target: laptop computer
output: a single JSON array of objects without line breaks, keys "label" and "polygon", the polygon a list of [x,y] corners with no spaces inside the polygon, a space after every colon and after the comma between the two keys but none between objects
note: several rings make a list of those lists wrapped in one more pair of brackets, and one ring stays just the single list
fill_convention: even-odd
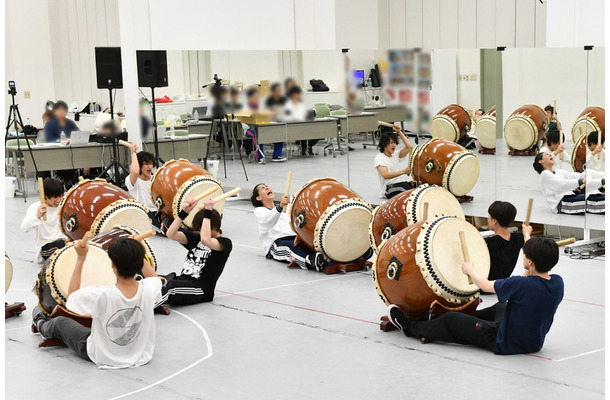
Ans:
[{"label": "laptop computer", "polygon": [[198,118],[199,120],[203,120],[206,116],[207,108],[207,106],[202,106],[204,107],[193,107],[192,112],[192,118],[194,118],[195,112],[196,110],[198,113]]},{"label": "laptop computer", "polygon": [[81,145],[88,144],[89,142],[90,132],[88,131],[73,131],[70,136],[70,145]]}]

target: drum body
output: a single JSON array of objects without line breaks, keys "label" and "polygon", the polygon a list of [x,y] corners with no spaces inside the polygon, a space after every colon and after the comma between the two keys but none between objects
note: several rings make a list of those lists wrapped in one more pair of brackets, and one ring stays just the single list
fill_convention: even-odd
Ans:
[{"label": "drum body", "polygon": [[[100,245],[103,250],[107,251],[110,245],[119,238],[127,238],[131,235],[137,235],[141,233],[135,229],[125,226],[114,226],[113,228],[90,239],[89,241]],[[146,238],[141,241],[146,251],[146,255],[149,262],[154,269],[157,270],[157,260],[156,255],[150,243]]]},{"label": "drum body", "polygon": [[458,216],[461,220],[465,218],[461,205],[451,193],[439,186],[426,184],[402,193],[383,203],[374,210],[373,217],[369,226],[369,237],[372,247],[376,251],[383,240],[387,240],[405,227],[424,220],[424,204],[428,203],[428,218],[444,215]]},{"label": "drum body", "polygon": [[539,141],[543,139],[549,122],[546,112],[540,107],[536,105],[524,105],[513,112],[506,122],[504,128],[504,138],[509,148],[520,151],[524,150],[528,150],[535,146]]},{"label": "drum body", "polygon": [[585,169],[585,165],[587,154],[587,139],[588,135],[584,132],[575,143],[572,153],[571,160],[571,164],[575,172],[582,173]]},{"label": "drum body", "polygon": [[5,293],[7,292],[10,286],[12,280],[13,272],[13,268],[11,260],[5,252]]},{"label": "drum body", "polygon": [[476,126],[476,135],[477,139],[482,147],[488,149],[496,149],[496,106],[489,110],[477,121]]},{"label": "drum body", "polygon": [[292,228],[304,244],[310,249],[321,253],[329,260],[340,262],[348,262],[356,260],[370,250],[370,245],[368,237],[368,228],[372,215],[372,207],[346,186],[332,178],[324,178],[310,181],[296,192],[289,209]]},{"label": "drum body", "polygon": [[[191,198],[195,197],[211,188],[216,188],[215,192],[198,202],[201,204],[207,199],[216,197],[224,193],[221,183],[204,169],[184,159],[167,161],[154,175],[151,184],[151,193],[153,202],[161,212],[174,219],[183,207],[185,201]],[[184,226],[190,228],[195,214],[199,211],[199,207],[195,207],[183,222]],[[221,214],[224,209],[225,201],[223,200],[213,206]]]},{"label": "drum body", "polygon": [[147,208],[138,202],[125,191],[101,179],[84,180],[69,190],[64,196],[59,207],[59,216],[61,229],[64,234],[74,240],[81,239],[87,231],[91,231],[94,236],[109,229],[114,226],[121,224],[130,226],[140,231],[145,231],[151,229],[151,223]]},{"label": "drum body", "polygon": [[598,106],[589,106],[579,115],[572,128],[572,137],[575,144],[577,143],[582,133],[589,133],[594,131],[601,132],[603,136],[605,133],[605,109]]},{"label": "drum body", "polygon": [[409,165],[411,169],[411,173],[414,179],[428,184],[441,186],[456,196],[462,196],[468,193],[475,185],[479,175],[479,165],[477,157],[474,154],[458,144],[439,138],[434,138],[428,142],[415,148],[410,155]]},{"label": "drum body", "polygon": [[471,128],[471,118],[469,114],[462,106],[455,104],[451,104],[443,109],[434,116],[430,124],[430,130],[432,137],[439,137],[454,142],[458,142],[466,137]]},{"label": "drum body", "polygon": [[490,259],[488,250],[484,240],[478,231],[470,224],[457,217],[449,216],[442,216],[425,221],[421,221],[409,226],[381,244],[379,251],[373,262],[373,277],[376,288],[381,298],[387,305],[395,304],[411,318],[421,318],[427,316],[431,305],[436,300],[449,307],[467,303],[478,296],[478,286],[468,283],[468,277],[461,272],[461,265],[464,260],[458,232],[463,230],[468,244],[469,255],[477,271],[487,278],[490,267]]}]

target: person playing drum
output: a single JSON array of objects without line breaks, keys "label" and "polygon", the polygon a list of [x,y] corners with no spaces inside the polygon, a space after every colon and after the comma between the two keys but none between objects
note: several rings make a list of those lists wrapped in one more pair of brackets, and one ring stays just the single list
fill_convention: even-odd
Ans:
[{"label": "person playing drum", "polygon": [[603,146],[605,135],[602,135],[601,143],[598,144],[598,132],[596,131],[588,134],[587,139],[587,146],[590,152],[587,156],[585,164],[587,171],[605,172],[605,149],[604,151]]},{"label": "person playing drum", "polygon": [[162,298],[157,306],[166,303],[173,305],[186,305],[213,301],[215,286],[224,269],[232,248],[231,239],[221,236],[221,217],[218,211],[213,209],[214,199],[206,199],[204,209],[197,212],[192,222],[192,230],[180,230],[183,221],[197,204],[194,198],[190,198],[184,204],[183,208],[170,226],[166,233],[167,237],[182,244],[188,251],[180,276],[173,273],[166,276],[167,282],[163,289]]},{"label": "person playing drum", "polygon": [[[411,171],[409,167],[401,169],[399,165],[409,154],[413,147],[408,139],[397,125],[393,125],[393,132],[385,132],[381,134],[378,146],[380,153],[375,156],[375,166],[378,172],[381,185],[381,195],[387,198],[391,198],[396,195],[412,188],[412,178],[410,175]],[[405,146],[397,152],[395,151],[398,144],[398,134]]]},{"label": "person playing drum", "polygon": [[[540,150],[541,153],[545,153],[553,155],[555,163],[553,170],[560,169],[564,169],[572,172],[573,169],[570,163],[571,156],[566,152],[564,145],[560,141],[560,135],[563,135],[563,142],[565,142],[565,136],[557,130],[554,130],[547,135],[546,139],[546,143]],[[562,154],[563,161],[559,156],[561,154]]]},{"label": "person playing drum", "polygon": [[558,263],[559,251],[557,244],[551,239],[534,237],[527,241],[523,248],[524,253],[523,262],[524,270],[523,275],[491,281],[477,272],[472,263],[462,263],[462,273],[469,275],[477,286],[485,292],[496,293],[499,301],[491,307],[479,310],[472,316],[463,313],[450,311],[435,319],[424,321],[411,320],[395,305],[389,305],[389,320],[408,337],[425,338],[426,342],[441,341],[451,343],[474,345],[501,355],[535,353],[541,349],[546,335],[551,327],[554,315],[564,295],[564,285],[562,277],[548,272]]},{"label": "person playing drum", "polygon": [[482,117],[485,112],[484,110],[480,109],[476,109],[472,118],[473,122],[467,135],[471,138],[476,139],[476,134],[475,132],[476,124],[481,117]]},{"label": "person playing drum", "polygon": [[[35,202],[29,206],[20,227],[23,232],[34,231],[34,250],[37,258],[37,262],[41,263],[52,255],[56,250],[64,247],[67,239],[61,231],[60,224],[57,217],[58,211],[58,207],[62,199],[64,191],[63,184],[59,180],[52,178],[46,178],[43,182],[45,200],[44,204],[39,201]],[[42,217],[46,215],[46,219]]]},{"label": "person playing drum", "polygon": [[320,272],[324,270],[325,263],[322,253],[312,253],[302,248],[294,245],[296,236],[290,225],[290,217],[288,213],[282,212],[284,207],[288,205],[290,201],[287,195],[283,195],[278,206],[274,202],[274,191],[264,183],[256,185],[250,198],[252,203],[255,208],[254,213],[258,224],[259,234],[259,239],[263,247],[266,258],[287,263],[294,263],[303,269],[307,269],[316,270]]},{"label": "person playing drum", "polygon": [[557,130],[561,131],[561,123],[558,121],[556,111],[553,106],[549,105],[547,105],[544,109],[547,115],[549,122],[546,133],[547,135],[555,130]]},{"label": "person playing drum", "polygon": [[515,267],[522,247],[529,239],[533,229],[530,225],[522,224],[522,232],[515,232],[511,233],[508,228],[510,224],[514,221],[517,211],[512,203],[500,201],[495,201],[488,207],[488,228],[494,231],[495,235],[485,239],[490,255],[490,265],[489,280],[504,279],[510,277]]},{"label": "person playing drum", "polygon": [[112,262],[112,269],[116,277],[116,286],[89,286],[81,289],[81,276],[89,248],[87,243],[83,248],[78,242],[74,247],[77,254],[75,266],[71,277],[66,308],[75,313],[92,317],[92,328],[87,328],[70,318],[61,316],[47,319],[40,306],[36,306],[33,311],[33,323],[43,337],[60,339],[81,357],[95,363],[98,367],[111,369],[136,367],[146,364],[152,359],[155,343],[154,305],[161,297],[162,280],[153,277],[137,281],[134,276],[142,271],[144,275],[155,274],[148,262],[144,260],[145,251],[141,243],[133,239],[120,238],[110,245],[108,255]]}]

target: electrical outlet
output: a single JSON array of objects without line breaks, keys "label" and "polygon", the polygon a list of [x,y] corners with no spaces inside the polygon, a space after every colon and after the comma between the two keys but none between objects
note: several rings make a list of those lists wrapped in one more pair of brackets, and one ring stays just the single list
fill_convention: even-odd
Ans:
[{"label": "electrical outlet", "polygon": [[24,98],[28,99],[31,98],[31,94],[30,91],[24,91]]},{"label": "electrical outlet", "polygon": [[469,74],[468,76],[468,80],[471,81],[476,81],[477,79],[477,75],[475,74]]}]

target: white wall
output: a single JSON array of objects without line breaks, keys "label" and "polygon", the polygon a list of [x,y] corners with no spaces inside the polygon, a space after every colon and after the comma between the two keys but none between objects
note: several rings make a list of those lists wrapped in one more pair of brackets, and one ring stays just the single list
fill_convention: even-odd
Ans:
[{"label": "white wall", "polygon": [[340,50],[331,50],[327,51],[317,50],[311,51],[302,51],[303,79],[303,89],[307,91],[311,89],[309,82],[312,79],[320,79],[324,81],[331,91],[343,91],[345,84],[345,77],[344,68],[345,64],[344,57]]},{"label": "white wall", "polygon": [[[16,82],[18,93],[15,100],[18,105],[24,124],[27,124],[27,118],[31,118],[29,122],[37,127],[42,127],[42,116],[46,101],[55,99],[54,90],[53,67],[51,52],[51,42],[49,36],[49,19],[47,7],[40,7],[40,2],[35,0],[7,0],[5,25],[6,38],[5,57],[5,78]],[[11,99],[7,92],[6,82],[2,82],[2,88],[5,93],[5,112],[7,114]],[[30,91],[31,96],[28,100],[24,98],[24,91]],[[22,22],[28,21],[26,29]]]},{"label": "white wall", "polygon": [[[454,103],[461,105],[468,110],[481,107],[480,84],[481,80],[480,71],[480,51],[477,49],[457,49],[449,50],[442,49],[440,50],[433,50],[432,55],[433,66],[432,77],[432,89],[431,93],[432,101],[432,112],[436,113],[449,104]],[[462,81],[458,80],[458,75],[468,75],[475,74],[478,78],[473,81]]]},{"label": "white wall", "polygon": [[548,7],[546,33],[547,39],[546,43],[548,47],[581,47],[585,45],[605,46],[605,4],[604,0],[553,0],[548,2]]}]

